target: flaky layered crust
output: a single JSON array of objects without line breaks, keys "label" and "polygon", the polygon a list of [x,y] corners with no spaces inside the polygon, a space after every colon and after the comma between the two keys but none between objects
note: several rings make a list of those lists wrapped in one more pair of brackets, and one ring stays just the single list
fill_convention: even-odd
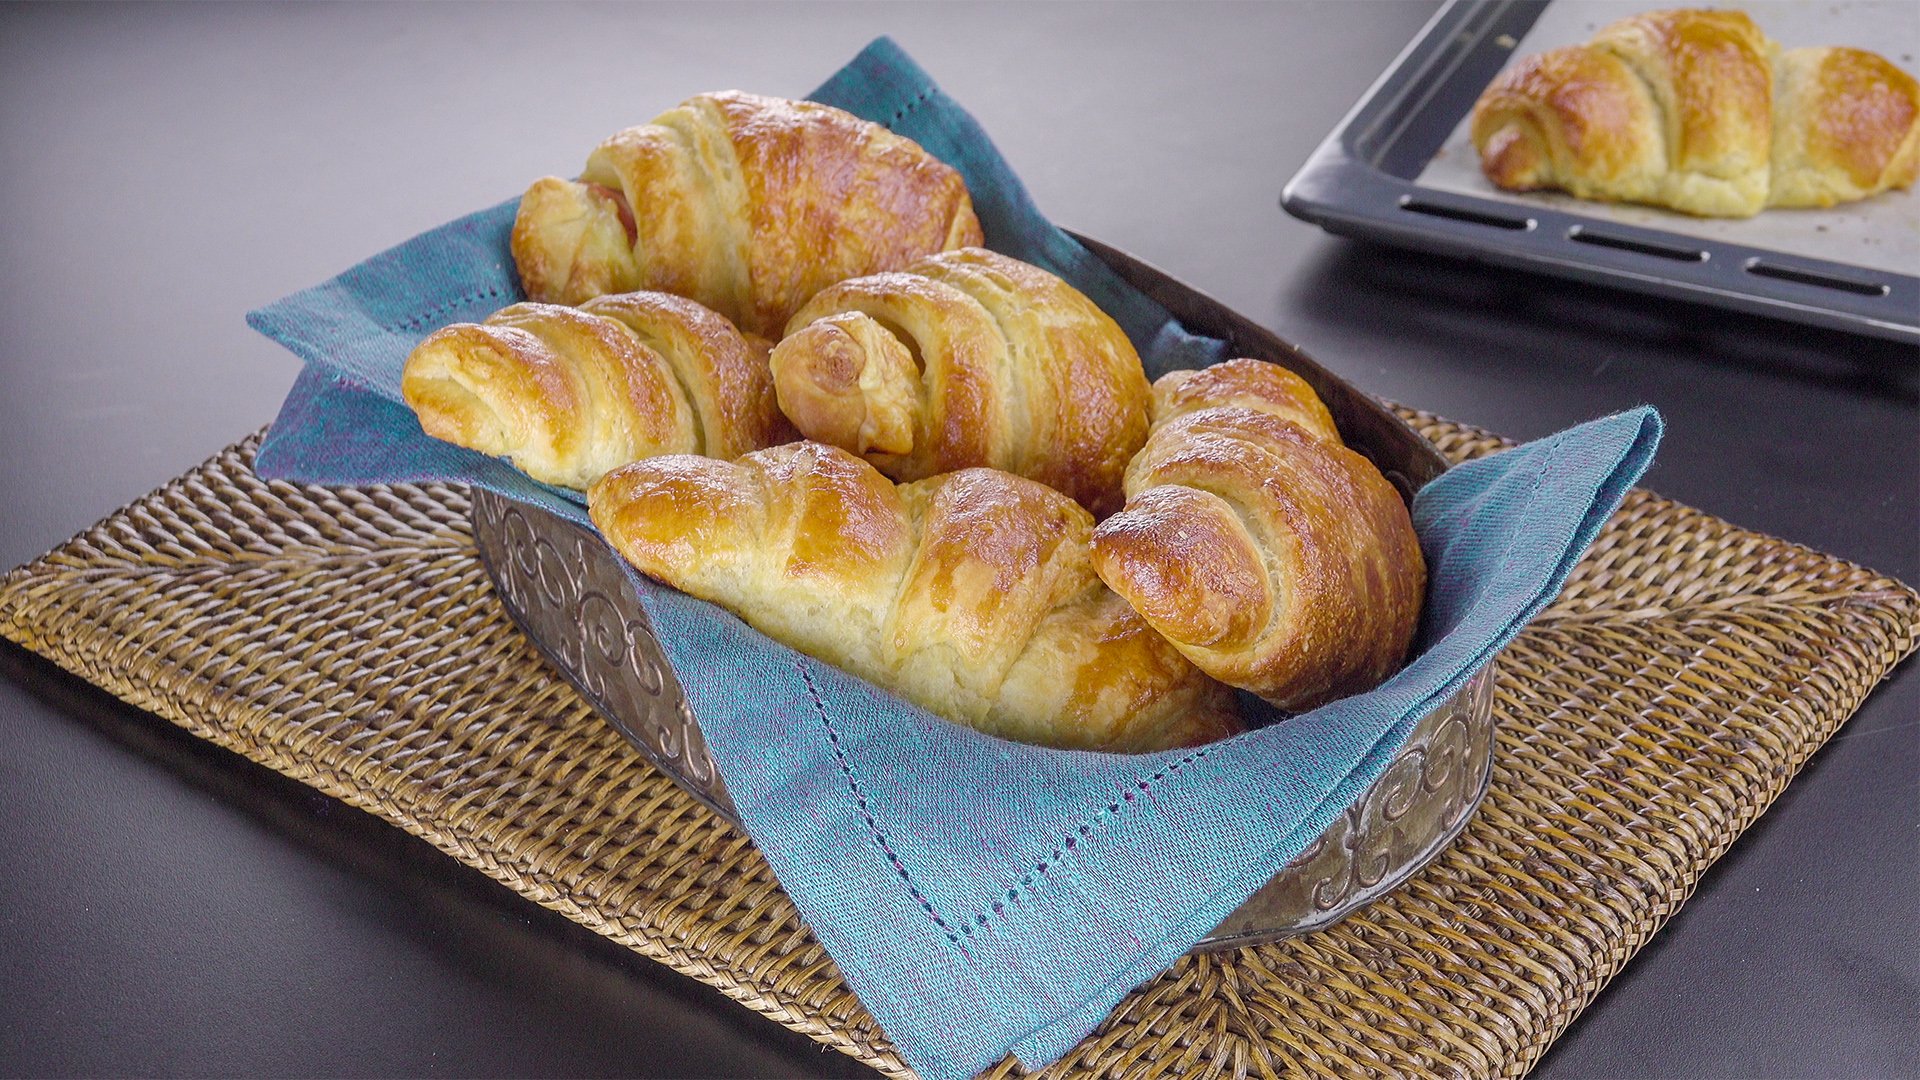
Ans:
[{"label": "flaky layered crust", "polygon": [[454,324],[432,334],[411,352],[402,373],[402,394],[429,435],[496,456],[506,456],[536,480],[582,490],[610,469],[644,457],[675,452],[732,456],[795,436],[776,406],[766,362],[768,343],[742,335],[720,315],[684,298],[654,292],[602,296],[578,309],[530,302],[504,308],[480,324]]},{"label": "flaky layered crust", "polygon": [[1209,742],[1241,730],[1230,691],[1201,673],[1095,577],[1087,561],[1091,515],[1052,489],[999,471],[971,469],[897,487],[864,461],[836,448],[808,441],[751,453],[732,463],[690,456],[657,457],[611,472],[589,491],[593,522],[636,568],[683,591],[726,607],[771,637],[875,683],[943,717],[1009,739],[1064,748],[1141,752]]},{"label": "flaky layered crust", "polygon": [[618,322],[666,363],[689,405],[696,428],[695,453],[724,459],[796,438],[797,433],[778,408],[768,364],[771,343],[764,338],[740,333],[726,318],[696,302],[673,294],[646,291],[603,295],[583,303],[578,310]]},{"label": "flaky layered crust", "polygon": [[1603,27],[1590,42],[1525,57],[1487,87],[1474,109],[1470,131],[1487,178],[1509,190],[1560,188],[1582,198],[1652,203],[1704,216],[1746,217],[1767,206],[1825,206],[1913,183],[1917,133],[1914,80],[1878,56],[1855,49],[1796,49],[1784,53],[1739,11],[1677,10],[1637,15]]},{"label": "flaky layered crust", "polygon": [[1481,155],[1482,171],[1495,185],[1512,190],[1563,189],[1581,198],[1654,202],[1667,166],[1665,138],[1651,93],[1617,55],[1583,46],[1570,46],[1525,57],[1484,91],[1473,113],[1471,135]]},{"label": "flaky layered crust", "polygon": [[731,92],[698,95],[645,125],[618,132],[594,150],[579,181],[542,178],[524,195],[512,235],[513,255],[530,298],[572,305],[602,293],[645,289],[687,296],[722,313],[748,332],[776,338],[792,313],[820,288],[845,278],[902,267],[927,254],[982,242],[980,230],[961,176],[914,142],[827,105]]},{"label": "flaky layered crust", "polygon": [[1245,407],[1293,422],[1315,438],[1338,443],[1341,439],[1330,412],[1305,379],[1280,365],[1240,359],[1200,369],[1171,371],[1152,384],[1152,423],[1162,426],[1188,413],[1225,406]]},{"label": "flaky layered crust", "polygon": [[1252,691],[1285,710],[1299,711],[1370,688],[1398,668],[1413,638],[1424,593],[1426,569],[1408,513],[1396,490],[1367,459],[1340,444],[1325,410],[1303,381],[1276,366],[1242,358],[1196,373],[1174,373],[1155,384],[1157,414],[1147,443],[1126,472],[1127,506],[1095,529],[1092,555],[1098,575],[1201,669],[1231,685]]},{"label": "flaky layered crust", "polygon": [[1642,14],[1603,27],[1590,44],[1621,59],[1650,91],[1662,123],[1667,166],[1652,201],[1700,215],[1747,217],[1764,207],[1769,185],[1773,45],[1743,11],[1678,10]]},{"label": "flaky layered crust", "polygon": [[1788,207],[1826,207],[1913,185],[1920,166],[1920,83],[1879,55],[1850,47],[1790,49],[1781,56],[1773,128],[1773,182],[1769,205]]},{"label": "flaky layered crust", "polygon": [[988,467],[1024,476],[1064,492],[1099,515],[1119,508],[1125,465],[1145,439],[1149,388],[1137,354],[1114,321],[1070,285],[1042,269],[984,249],[968,248],[925,258],[902,271],[843,281],[820,292],[794,316],[770,360],[781,407],[805,435],[861,455],[894,480],[910,481],[967,467]]}]

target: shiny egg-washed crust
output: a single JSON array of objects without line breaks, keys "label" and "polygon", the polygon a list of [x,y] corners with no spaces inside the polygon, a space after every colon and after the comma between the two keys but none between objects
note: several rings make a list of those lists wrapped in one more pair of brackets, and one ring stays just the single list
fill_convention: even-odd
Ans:
[{"label": "shiny egg-washed crust", "polygon": [[531,186],[522,200],[512,234],[512,250],[526,290],[535,300],[574,305],[601,293],[652,289],[690,297],[720,312],[748,332],[776,338],[792,313],[817,290],[842,279],[904,266],[922,256],[983,241],[962,177],[912,141],[843,111],[814,103],[730,91],[696,96],[645,124],[616,133],[594,150],[577,182],[549,176]]},{"label": "shiny egg-washed crust", "polygon": [[968,469],[897,487],[865,461],[835,447],[801,442],[750,453],[731,463],[689,455],[652,458],[611,472],[588,493],[592,520],[635,568],[692,595],[723,605],[772,638],[868,680],[938,715],[1000,737],[1061,748],[1141,752],[1207,743],[1242,730],[1232,692],[1200,672],[1094,576],[1087,559],[1092,518],[1084,509],[1047,487],[991,469]]},{"label": "shiny egg-washed crust", "polygon": [[1424,594],[1426,569],[1407,509],[1394,488],[1366,458],[1340,444],[1316,397],[1298,376],[1260,361],[1240,358],[1197,373],[1172,373],[1155,384],[1157,411],[1153,431],[1127,471],[1128,504],[1095,530],[1092,557],[1097,573],[1204,672],[1297,712],[1370,688],[1398,669],[1413,638]]},{"label": "shiny egg-washed crust", "polygon": [[1100,516],[1122,504],[1121,482],[1127,463],[1145,440],[1150,392],[1138,355],[1119,326],[1079,291],[1041,268],[984,249],[968,248],[928,257],[903,270],[844,281],[821,291],[795,315],[770,359],[780,406],[803,434],[861,455],[894,480],[910,481],[962,468],[989,467],[1033,479],[1065,493]]},{"label": "shiny egg-washed crust", "polygon": [[1240,359],[1217,364],[1203,369],[1171,371],[1152,384],[1152,422],[1161,425],[1187,413],[1223,406],[1244,406],[1279,416],[1295,423],[1317,438],[1339,443],[1339,433],[1329,410],[1302,376],[1276,364]]},{"label": "shiny egg-washed crust", "polygon": [[1525,57],[1486,89],[1474,109],[1471,130],[1485,176],[1497,186],[1511,190],[1564,189],[1579,198],[1655,202],[1665,170],[1665,147],[1652,97],[1617,55],[1583,46],[1570,46]]},{"label": "shiny egg-washed crust", "polygon": [[1789,49],[1781,56],[1776,93],[1770,205],[1788,207],[1826,207],[1913,185],[1920,167],[1920,81],[1876,54],[1851,47]]},{"label": "shiny egg-washed crust", "polygon": [[1506,190],[1562,189],[1580,198],[1651,203],[1703,216],[1747,217],[1768,206],[1829,206],[1913,183],[1920,137],[1915,80],[1880,57],[1857,49],[1796,49],[1783,52],[1742,11],[1674,10],[1632,16],[1604,27],[1586,44],[1563,47],[1524,58],[1488,86],[1474,108],[1470,132],[1487,179]]},{"label": "shiny egg-washed crust", "polygon": [[668,453],[696,453],[728,457],[796,437],[775,403],[766,361],[770,347],[765,340],[743,335],[721,316],[685,298],[657,293],[605,295],[577,309],[533,302],[509,305],[480,324],[458,323],[435,332],[412,351],[403,367],[402,394],[429,435],[495,456],[506,456],[535,480],[583,490],[606,471],[639,458]]}]

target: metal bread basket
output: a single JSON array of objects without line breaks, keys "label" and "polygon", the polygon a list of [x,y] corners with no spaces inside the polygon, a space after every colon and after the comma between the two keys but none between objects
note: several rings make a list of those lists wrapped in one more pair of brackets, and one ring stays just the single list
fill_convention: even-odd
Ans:
[{"label": "metal bread basket", "polygon": [[[663,653],[618,555],[595,532],[542,509],[478,489],[473,492],[473,524],[480,555],[511,617],[591,705],[650,760],[698,800],[737,826],[739,819],[677,680]],[[1203,950],[1250,944],[1323,928],[1394,888],[1445,848],[1464,827],[1490,783],[1493,736],[1491,663],[1419,721],[1411,736],[1376,782],[1308,848],[1249,898],[1195,947]],[[1303,376],[1326,403],[1348,445],[1370,458],[1406,498],[1448,466],[1442,455],[1391,412],[1270,333],[1210,298],[1121,252],[1082,237],[1083,243],[1131,284],[1162,304],[1191,331],[1228,341],[1230,353],[1280,364]]]}]

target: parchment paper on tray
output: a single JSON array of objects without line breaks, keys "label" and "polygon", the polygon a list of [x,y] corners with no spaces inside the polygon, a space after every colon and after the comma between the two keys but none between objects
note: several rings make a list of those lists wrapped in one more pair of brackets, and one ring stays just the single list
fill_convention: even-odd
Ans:
[{"label": "parchment paper on tray", "polygon": [[[1707,219],[1654,207],[1583,200],[1558,192],[1517,193],[1500,190],[1484,178],[1469,133],[1471,113],[1466,115],[1417,179],[1419,186],[1514,203],[1536,205],[1598,219],[1902,274],[1920,273],[1920,195],[1911,190],[1887,192],[1873,198],[1828,209],[1768,209],[1749,219]],[[1876,52],[1910,73],[1920,72],[1920,6],[1908,0],[1783,0],[1710,5],[1743,10],[1784,48],[1826,45],[1852,46]],[[1679,3],[1626,3],[1615,0],[1554,0],[1514,50],[1508,67],[1524,57],[1553,48],[1586,42],[1601,26],[1639,12],[1683,5]]]}]

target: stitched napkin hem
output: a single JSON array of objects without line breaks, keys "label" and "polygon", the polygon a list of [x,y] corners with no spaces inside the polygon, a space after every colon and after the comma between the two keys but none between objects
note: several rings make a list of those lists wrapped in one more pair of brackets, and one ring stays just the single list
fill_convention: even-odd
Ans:
[{"label": "stitched napkin hem", "polygon": [[[909,1064],[930,1080],[964,1080],[1013,1051],[1032,1068],[1052,1062],[1096,1026],[1130,989],[1164,969],[1321,832],[1383,769],[1423,710],[1448,696],[1551,600],[1600,525],[1650,460],[1661,431],[1657,415],[1643,408],[1449,470],[1420,493],[1413,507],[1430,577],[1420,655],[1381,688],[1202,749],[1132,757],[1024,747],[945,722],[849,675],[770,641],[724,611],[631,574],[748,832],[826,950]],[[517,203],[510,200],[403,243],[322,284],[250,314],[248,322],[308,362],[255,460],[260,475],[324,485],[436,480],[471,483],[584,523],[579,495],[537,484],[504,462],[428,438],[398,395],[400,367],[414,344],[444,323],[479,320],[522,295],[506,242]],[[886,119],[965,175],[991,246],[1048,267],[1093,296],[1133,337],[1151,373],[1222,359],[1222,343],[1189,334],[1041,216],[982,130],[891,42],[881,38],[816,94],[869,119]]]}]

